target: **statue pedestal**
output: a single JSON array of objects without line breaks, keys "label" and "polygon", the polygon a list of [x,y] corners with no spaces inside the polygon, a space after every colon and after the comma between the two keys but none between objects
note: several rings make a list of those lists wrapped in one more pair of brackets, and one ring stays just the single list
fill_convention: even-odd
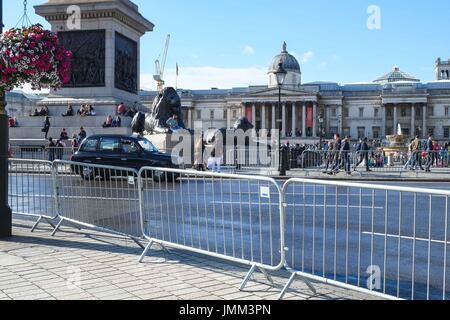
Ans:
[{"label": "statue pedestal", "polygon": [[75,110],[82,102],[106,108],[113,107],[111,111],[115,111],[115,107],[122,101],[129,106],[133,105],[135,101],[139,101],[140,38],[147,32],[153,30],[154,25],[140,14],[137,6],[129,0],[49,0],[45,3],[34,7],[36,14],[44,18],[50,23],[52,31],[57,32],[58,36],[65,47],[73,52],[71,79],[63,88],[57,91],[51,91],[49,97],[40,102],[40,105],[48,105],[52,116],[52,109],[56,109],[54,113],[61,113],[61,108],[66,108],[69,103],[73,104]]},{"label": "statue pedestal", "polygon": [[152,142],[153,145],[161,152],[167,153],[171,153],[174,147],[180,143],[181,142],[177,141],[172,142],[172,134],[153,134],[149,135],[145,135],[145,138]]}]

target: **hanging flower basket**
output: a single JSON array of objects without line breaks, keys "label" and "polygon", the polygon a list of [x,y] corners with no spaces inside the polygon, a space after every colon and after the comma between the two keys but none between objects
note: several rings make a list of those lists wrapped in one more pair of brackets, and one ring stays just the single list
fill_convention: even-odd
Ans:
[{"label": "hanging flower basket", "polygon": [[60,43],[56,34],[50,31],[44,30],[41,25],[37,24],[30,27],[16,28],[6,31],[0,38],[0,68],[1,74],[0,83],[0,87],[7,91],[11,90],[15,87],[20,87],[27,83],[31,84],[33,90],[39,90],[45,88],[57,89],[70,80],[70,73],[72,53],[64,48]]}]

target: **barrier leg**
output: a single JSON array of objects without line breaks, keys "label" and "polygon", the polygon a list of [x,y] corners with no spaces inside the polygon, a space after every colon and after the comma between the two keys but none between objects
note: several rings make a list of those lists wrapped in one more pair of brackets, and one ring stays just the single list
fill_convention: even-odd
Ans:
[{"label": "barrier leg", "polygon": [[249,271],[243,280],[239,288],[240,291],[243,291],[246,285],[252,276],[256,269],[256,265],[252,265],[251,269]]},{"label": "barrier leg", "polygon": [[307,279],[295,273],[293,273],[284,287],[280,294],[278,299],[281,300],[282,300],[289,289],[298,276],[299,277],[301,281],[305,283],[313,294],[316,295],[317,293],[316,289],[314,287],[311,282]]},{"label": "barrier leg", "polygon": [[145,248],[138,261],[140,263],[142,263],[148,252],[153,244],[153,241],[150,241],[148,245]]},{"label": "barrier leg", "polygon": [[64,219],[61,219],[53,231],[51,235],[53,238],[57,232],[58,232],[61,226],[64,221]]},{"label": "barrier leg", "polygon": [[[43,218],[41,215],[31,229],[31,231],[29,232],[33,233],[36,229],[42,220]],[[54,229],[54,226],[53,227]]]},{"label": "barrier leg", "polygon": [[272,278],[267,272],[267,271],[262,268],[259,268],[260,272],[263,273],[263,274],[270,283],[273,286],[271,287],[275,287],[275,284]]}]

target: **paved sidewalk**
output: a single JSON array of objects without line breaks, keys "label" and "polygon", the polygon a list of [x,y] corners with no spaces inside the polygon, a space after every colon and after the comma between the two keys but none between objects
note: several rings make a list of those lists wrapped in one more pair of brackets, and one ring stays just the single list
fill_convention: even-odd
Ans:
[{"label": "paved sidewalk", "polygon": [[[29,233],[30,221],[14,220],[14,237],[9,240],[0,240],[0,300],[71,300],[75,299],[92,300],[164,299],[221,300],[275,300],[287,279],[288,273],[278,273],[274,279],[276,288],[270,287],[262,274],[256,274],[243,293],[239,291],[238,287],[247,270],[241,266],[180,251],[163,252],[157,249],[151,250],[143,264],[136,263],[141,250],[131,241],[93,232],[86,232],[65,228],[52,239],[48,229],[44,225],[34,233]],[[372,297],[322,284],[316,284],[318,293],[315,297],[301,281],[296,281],[292,289],[286,296],[285,300],[321,299],[325,300],[348,299],[372,299]]]}]

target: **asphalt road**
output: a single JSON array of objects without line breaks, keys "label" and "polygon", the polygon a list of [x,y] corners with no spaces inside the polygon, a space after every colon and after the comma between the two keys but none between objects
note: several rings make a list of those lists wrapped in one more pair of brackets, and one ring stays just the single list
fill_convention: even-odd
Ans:
[{"label": "asphalt road", "polygon": [[[448,204],[445,198],[394,192],[376,191],[365,189],[327,187],[295,184],[286,189],[286,222],[285,243],[288,265],[295,269],[360,286],[366,288],[369,266],[377,266],[381,273],[379,290],[406,298],[424,299],[428,297],[441,300],[445,290],[447,300],[450,283],[448,273],[450,266],[448,251]],[[265,182],[237,180],[186,179],[179,183],[156,183],[151,180],[144,180],[144,209],[145,233],[158,239],[274,266],[280,262],[280,227],[279,196],[276,186]],[[138,186],[135,179],[113,178],[108,181],[85,181],[77,176],[62,176],[60,180],[60,209],[65,217],[135,236],[141,235]],[[53,195],[53,185],[50,175],[17,174],[10,177],[10,204],[15,212],[54,215],[56,211]],[[402,186],[450,190],[449,184],[433,183],[399,183]]]}]

